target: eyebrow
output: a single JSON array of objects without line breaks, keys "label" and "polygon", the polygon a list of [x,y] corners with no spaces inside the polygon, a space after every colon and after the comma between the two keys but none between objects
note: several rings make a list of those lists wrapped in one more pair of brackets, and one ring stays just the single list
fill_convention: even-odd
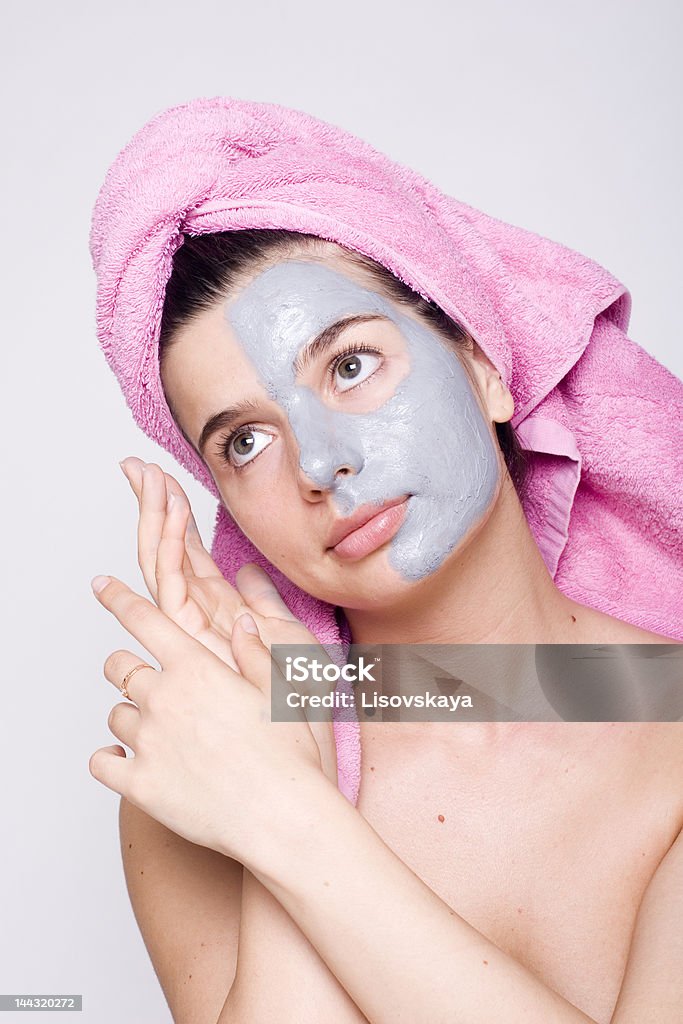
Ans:
[{"label": "eyebrow", "polygon": [[360,323],[365,323],[380,320],[385,321],[389,319],[383,314],[368,313],[348,316],[337,321],[327,327],[297,355],[292,365],[296,375],[300,373],[323,352],[333,345],[341,333],[350,327]]},{"label": "eyebrow", "polygon": [[[327,327],[297,355],[292,364],[295,374],[299,374],[326,350],[333,345],[343,331],[354,325],[378,320],[387,321],[387,316],[379,314],[357,314],[340,319]],[[227,430],[241,418],[259,411],[259,402],[247,398],[211,416],[204,425],[197,446],[198,451],[203,457],[205,447],[210,437],[218,430]]]},{"label": "eyebrow", "polygon": [[250,413],[259,411],[259,403],[252,400],[244,400],[213,415],[207,420],[202,430],[197,447],[199,453],[203,456],[205,447],[210,437],[217,431],[222,429],[226,430],[231,428],[235,422],[244,417],[248,417]]}]

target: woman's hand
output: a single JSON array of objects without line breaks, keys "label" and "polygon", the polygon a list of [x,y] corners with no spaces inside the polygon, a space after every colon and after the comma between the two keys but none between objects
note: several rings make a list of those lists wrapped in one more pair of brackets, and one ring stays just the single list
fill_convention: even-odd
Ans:
[{"label": "woman's hand", "polygon": [[[155,463],[146,464],[133,456],[121,461],[121,467],[138,501],[138,562],[150,595],[165,614],[232,668],[237,668],[232,652],[231,639],[234,621],[247,609],[256,621],[261,639],[270,651],[272,644],[302,644],[319,646],[319,659],[325,662],[330,660],[315,636],[288,608],[267,572],[253,562],[239,568],[236,578],[237,590],[230,585],[204,546],[187,496],[178,481]],[[312,722],[311,728],[320,750],[323,772],[337,785],[336,749],[331,721]]]},{"label": "woman's hand", "polygon": [[[320,751],[304,716],[293,722],[270,722],[272,656],[257,634],[247,631],[245,614],[232,627],[232,649],[239,671],[233,670],[154,605],[115,578],[99,576],[92,582],[97,598],[150,653],[162,668],[144,667],[131,676],[128,687],[131,703],[118,703],[107,720],[114,735],[135,752],[131,759],[118,744],[98,749],[90,758],[89,770],[96,779],[190,842],[208,847],[248,864],[267,836],[272,808],[294,807],[308,781],[322,779]],[[144,659],[128,650],[118,650],[108,657],[103,670],[107,679],[119,689],[126,674]],[[274,685],[290,689],[278,669],[273,672]]]}]

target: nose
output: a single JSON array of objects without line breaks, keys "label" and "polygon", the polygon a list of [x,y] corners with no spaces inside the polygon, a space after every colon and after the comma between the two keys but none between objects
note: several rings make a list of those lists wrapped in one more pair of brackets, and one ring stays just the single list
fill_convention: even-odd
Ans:
[{"label": "nose", "polygon": [[298,401],[293,402],[289,412],[290,422],[299,446],[299,457],[300,471],[310,488],[330,490],[348,475],[359,473],[364,466],[364,452],[352,417],[326,407],[308,388],[296,388]]},{"label": "nose", "polygon": [[300,472],[303,482],[312,489],[321,490],[330,490],[341,480],[349,476],[358,474],[363,467],[364,459],[361,451],[347,443],[343,445],[343,451],[339,450],[341,446],[326,446],[322,443],[313,444],[309,441],[302,446],[300,452]]}]

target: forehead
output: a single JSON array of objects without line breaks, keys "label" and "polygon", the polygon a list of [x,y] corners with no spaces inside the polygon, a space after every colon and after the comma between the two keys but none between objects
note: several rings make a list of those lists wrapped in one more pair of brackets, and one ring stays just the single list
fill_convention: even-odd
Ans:
[{"label": "forehead", "polygon": [[390,300],[340,267],[300,258],[288,258],[255,275],[225,308],[226,319],[260,373],[284,372],[287,367],[292,368],[292,358],[304,344],[332,323],[354,314],[373,314],[395,319],[395,310]]},{"label": "forehead", "polygon": [[274,328],[288,329],[291,319],[299,320],[291,314],[305,306],[314,324],[320,316],[343,315],[358,308],[359,303],[367,308],[360,311],[375,312],[388,312],[392,305],[373,286],[364,281],[358,268],[352,268],[339,260],[328,260],[324,263],[316,259],[290,257],[270,266],[254,275],[228,305],[228,317],[234,322],[247,324],[250,313],[261,312],[261,318]]}]

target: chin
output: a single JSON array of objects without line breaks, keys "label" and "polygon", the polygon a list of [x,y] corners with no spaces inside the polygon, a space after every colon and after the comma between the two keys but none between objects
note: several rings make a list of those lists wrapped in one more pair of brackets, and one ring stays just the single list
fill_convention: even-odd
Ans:
[{"label": "chin", "polygon": [[[376,610],[380,608],[389,608],[413,597],[418,590],[425,585],[425,580],[413,581],[404,579],[390,564],[388,554],[388,544],[359,559],[335,564],[333,574],[326,574],[326,579],[316,581],[314,596],[331,604],[359,610]],[[309,589],[309,593],[314,593],[314,589]]]}]

